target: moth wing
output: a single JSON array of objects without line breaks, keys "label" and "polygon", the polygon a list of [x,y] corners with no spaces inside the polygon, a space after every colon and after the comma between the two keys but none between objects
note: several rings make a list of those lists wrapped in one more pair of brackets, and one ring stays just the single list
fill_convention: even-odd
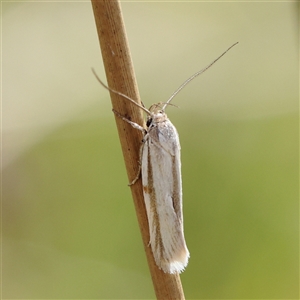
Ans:
[{"label": "moth wing", "polygon": [[182,191],[181,176],[180,147],[178,135],[174,126],[169,121],[168,127],[166,132],[160,128],[154,131],[150,132],[148,138],[144,144],[142,156],[142,176],[145,202],[149,224],[150,238],[150,242],[152,250],[156,263],[160,269],[167,273],[178,273],[182,272],[188,263],[189,253],[185,241],[183,229],[182,206]]}]

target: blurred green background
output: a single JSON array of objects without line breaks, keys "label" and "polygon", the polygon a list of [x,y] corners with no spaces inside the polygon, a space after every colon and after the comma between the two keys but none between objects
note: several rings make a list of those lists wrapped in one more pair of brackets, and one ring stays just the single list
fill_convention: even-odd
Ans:
[{"label": "blurred green background", "polygon": [[[240,43],[215,65],[185,88],[172,102],[181,108],[168,107],[167,114],[177,127],[181,139],[185,229],[186,240],[191,254],[189,265],[181,277],[187,299],[299,299],[299,214],[298,203],[299,189],[298,65],[299,43],[298,3],[294,2],[132,2],[122,1],[123,12],[142,100],[148,108],[152,103],[166,100],[185,79],[208,64],[235,42]],[[96,81],[91,71],[93,66],[101,78],[105,78],[90,2],[6,2],[2,3],[2,298],[8,299],[150,299],[155,297],[137,223],[108,94]]]}]

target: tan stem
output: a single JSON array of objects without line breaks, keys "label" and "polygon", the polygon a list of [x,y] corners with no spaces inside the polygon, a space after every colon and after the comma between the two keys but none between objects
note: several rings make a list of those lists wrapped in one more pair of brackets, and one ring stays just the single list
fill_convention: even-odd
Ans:
[{"label": "tan stem", "polygon": [[[107,80],[109,87],[124,94],[140,103],[140,100],[128,44],[119,1],[111,0],[91,0],[104,64]],[[139,179],[131,188],[132,195],[134,202],[139,225],[148,262],[157,299],[184,299],[184,295],[179,275],[166,274],[157,268],[151,250],[148,246],[149,238],[148,222],[143,197],[142,183]],[[138,170],[139,150],[142,138],[142,133],[135,129],[118,117],[115,117],[122,149],[129,182],[134,179]],[[110,94],[113,109],[122,115],[141,125],[144,125],[142,110],[119,95],[111,92]]]}]

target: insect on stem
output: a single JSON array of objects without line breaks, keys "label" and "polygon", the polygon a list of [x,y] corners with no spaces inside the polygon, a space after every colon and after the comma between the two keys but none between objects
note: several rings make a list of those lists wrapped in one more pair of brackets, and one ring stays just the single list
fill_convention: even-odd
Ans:
[{"label": "insect on stem", "polygon": [[238,43],[235,43],[207,66],[190,77],[174,92],[167,102],[154,104],[148,109],[137,103],[132,99],[126,95],[108,87],[102,82],[93,69],[92,70],[95,76],[102,86],[108,90],[128,100],[140,108],[148,114],[147,123],[147,129],[132,121],[113,110],[116,115],[136,129],[143,131],[143,138],[140,150],[140,165],[138,174],[131,183],[131,185],[135,183],[139,177],[141,172],[142,178],[143,192],[149,227],[150,238],[149,245],[151,247],[154,259],[158,268],[166,273],[173,274],[183,272],[187,266],[190,254],[185,241],[183,226],[182,195],[182,181],[181,174],[180,145],[178,133],[175,127],[168,118],[165,112],[167,105],[172,105],[170,102],[186,85],[209,68],[228,52],[231,48]]}]

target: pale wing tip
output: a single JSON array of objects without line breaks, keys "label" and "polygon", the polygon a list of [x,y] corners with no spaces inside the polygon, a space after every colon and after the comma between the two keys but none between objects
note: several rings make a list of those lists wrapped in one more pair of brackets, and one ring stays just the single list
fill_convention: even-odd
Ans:
[{"label": "pale wing tip", "polygon": [[186,250],[184,254],[183,252],[179,259],[174,259],[173,261],[165,262],[167,261],[162,262],[160,267],[159,268],[163,270],[163,272],[171,274],[182,273],[185,269],[187,266],[190,255],[187,249]]}]

